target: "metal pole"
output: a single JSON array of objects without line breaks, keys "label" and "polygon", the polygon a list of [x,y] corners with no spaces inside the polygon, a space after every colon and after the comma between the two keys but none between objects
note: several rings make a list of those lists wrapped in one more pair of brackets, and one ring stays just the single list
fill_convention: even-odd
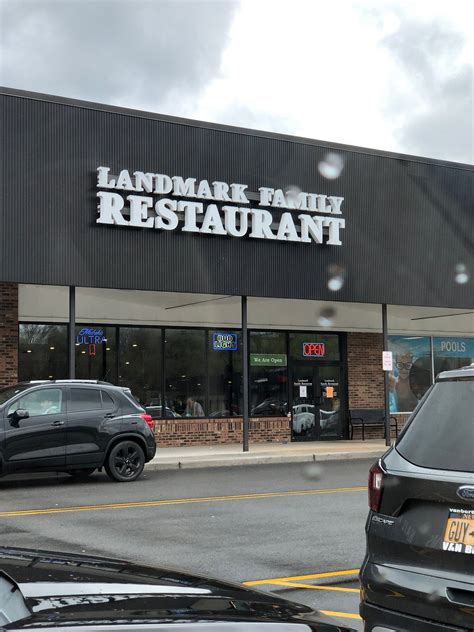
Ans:
[{"label": "metal pole", "polygon": [[68,338],[69,342],[69,379],[75,379],[75,328],[76,306],[76,300],[75,287],[70,285],[69,290],[69,334]]},{"label": "metal pole", "polygon": [[247,319],[247,296],[241,296],[241,311],[242,343],[242,369],[243,391],[243,408],[242,412],[243,416],[243,451],[245,452],[249,451],[249,368],[248,338]]},{"label": "metal pole", "polygon": [[[387,446],[391,446],[390,429],[390,422],[389,399],[389,372],[384,370],[384,403],[385,417],[384,421],[385,425],[385,442]],[[382,318],[383,340],[383,350],[388,352],[388,337],[387,314],[387,305],[382,303]]]}]

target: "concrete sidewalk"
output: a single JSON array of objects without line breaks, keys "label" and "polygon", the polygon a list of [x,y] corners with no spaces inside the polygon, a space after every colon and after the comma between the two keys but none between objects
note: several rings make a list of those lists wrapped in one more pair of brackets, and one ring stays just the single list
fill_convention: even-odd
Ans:
[{"label": "concrete sidewalk", "polygon": [[199,468],[265,464],[272,464],[302,462],[317,462],[356,459],[375,459],[383,454],[387,450],[384,440],[368,440],[366,441],[337,441],[309,442],[282,444],[251,444],[249,452],[243,453],[241,444],[170,448],[158,448],[155,458],[146,465],[146,470],[165,470],[185,468]]}]

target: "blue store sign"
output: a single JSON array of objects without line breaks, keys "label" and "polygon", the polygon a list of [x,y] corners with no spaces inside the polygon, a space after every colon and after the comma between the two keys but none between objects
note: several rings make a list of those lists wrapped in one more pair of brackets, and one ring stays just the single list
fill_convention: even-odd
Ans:
[{"label": "blue store sign", "polygon": [[234,351],[238,349],[238,337],[237,333],[231,332],[213,332],[213,350],[219,351],[221,350],[230,351]]},{"label": "blue store sign", "polygon": [[442,357],[474,358],[474,338],[441,337],[433,337],[433,347],[435,356]]}]

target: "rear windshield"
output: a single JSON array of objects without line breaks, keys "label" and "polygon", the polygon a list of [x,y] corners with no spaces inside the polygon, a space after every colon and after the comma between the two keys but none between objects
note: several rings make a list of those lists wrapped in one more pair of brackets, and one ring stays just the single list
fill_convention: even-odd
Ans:
[{"label": "rear windshield", "polygon": [[397,449],[408,461],[423,467],[460,471],[474,472],[474,380],[440,382],[436,383],[424,403],[419,409],[406,431],[397,444]]}]

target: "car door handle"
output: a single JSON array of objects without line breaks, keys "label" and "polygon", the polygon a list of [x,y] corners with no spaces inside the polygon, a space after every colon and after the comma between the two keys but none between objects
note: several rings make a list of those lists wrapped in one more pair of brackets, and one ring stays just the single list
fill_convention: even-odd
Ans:
[{"label": "car door handle", "polygon": [[65,424],[65,421],[62,421],[59,420],[55,421],[50,425],[55,426],[61,426]]},{"label": "car door handle", "polygon": [[474,591],[459,589],[451,588],[447,588],[447,595],[450,602],[466,607],[471,608],[474,606]]}]

